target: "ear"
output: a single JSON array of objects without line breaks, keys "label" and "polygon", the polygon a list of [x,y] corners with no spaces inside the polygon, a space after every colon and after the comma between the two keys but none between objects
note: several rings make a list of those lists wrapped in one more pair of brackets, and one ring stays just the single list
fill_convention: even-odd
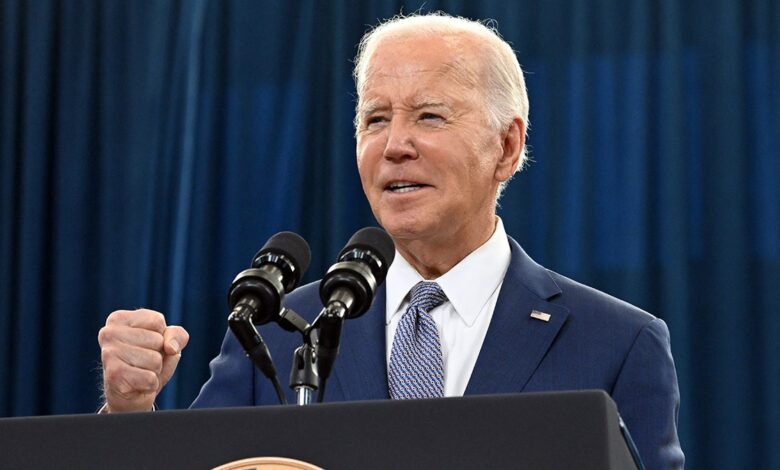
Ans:
[{"label": "ear", "polygon": [[521,118],[515,117],[509,127],[502,135],[502,154],[496,166],[495,177],[497,181],[502,182],[506,181],[511,178],[517,169],[521,153],[525,144],[525,124]]}]

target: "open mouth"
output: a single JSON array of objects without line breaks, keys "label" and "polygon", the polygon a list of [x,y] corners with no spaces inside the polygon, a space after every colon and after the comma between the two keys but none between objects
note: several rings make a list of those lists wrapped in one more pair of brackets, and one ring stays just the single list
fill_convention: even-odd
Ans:
[{"label": "open mouth", "polygon": [[427,185],[418,183],[406,182],[394,182],[385,187],[385,189],[394,193],[399,194],[415,191],[424,187],[429,186]]}]

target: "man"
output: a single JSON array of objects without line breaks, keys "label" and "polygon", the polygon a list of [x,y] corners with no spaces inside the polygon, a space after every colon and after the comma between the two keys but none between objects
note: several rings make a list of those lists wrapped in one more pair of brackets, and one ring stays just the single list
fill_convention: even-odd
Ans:
[{"label": "man", "polygon": [[[684,459],[675,430],[679,395],[666,325],[660,320],[632,306],[549,271],[534,263],[512,239],[507,237],[495,211],[501,188],[523,164],[529,106],[522,72],[512,49],[490,29],[469,20],[433,15],[393,19],[365,35],[354,67],[358,97],[356,122],[357,162],[363,188],[378,222],[392,235],[398,254],[370,312],[345,324],[340,355],[326,391],[327,401],[603,388],[614,398],[648,468],[681,467]],[[107,411],[148,410],[174,370],[189,337],[181,327],[167,326],[161,313],[141,310],[113,312],[100,332]],[[211,376],[192,406],[234,406],[276,403],[273,387],[256,372],[231,334],[227,334],[219,356],[211,364]],[[300,338],[275,328],[263,331],[280,372],[289,370],[291,355]],[[289,294],[286,305],[309,316],[321,308],[316,282]]]}]

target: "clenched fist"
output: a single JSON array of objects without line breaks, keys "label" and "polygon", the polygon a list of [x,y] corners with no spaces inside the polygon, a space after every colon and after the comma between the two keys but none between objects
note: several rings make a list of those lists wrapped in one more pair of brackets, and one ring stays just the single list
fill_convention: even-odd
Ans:
[{"label": "clenched fist", "polygon": [[186,346],[189,339],[188,333],[180,326],[167,326],[164,316],[160,312],[144,309],[131,311],[121,310],[111,313],[106,320],[106,324],[99,332],[98,339],[101,349],[104,390],[108,412],[139,411],[151,410],[156,397],[163,387],[168,382],[176,368],[180,359],[182,349]]}]

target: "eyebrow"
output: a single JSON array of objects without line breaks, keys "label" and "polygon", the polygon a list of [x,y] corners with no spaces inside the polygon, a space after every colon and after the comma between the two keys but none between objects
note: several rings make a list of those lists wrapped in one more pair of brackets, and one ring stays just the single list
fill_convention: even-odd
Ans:
[{"label": "eyebrow", "polygon": [[[391,107],[375,99],[375,101],[370,101],[358,110],[360,116],[364,116],[372,114],[379,111],[384,111],[389,109]],[[417,101],[411,106],[412,110],[417,111],[424,108],[449,108],[449,106],[443,102],[435,99],[424,98]]]},{"label": "eyebrow", "polygon": [[413,104],[412,109],[417,110],[428,107],[437,108],[449,108],[449,106],[443,102],[433,99],[424,98]]},{"label": "eyebrow", "polygon": [[385,110],[390,107],[386,105],[377,100],[372,100],[362,106],[358,109],[358,115],[363,116],[369,115],[381,110]]}]

